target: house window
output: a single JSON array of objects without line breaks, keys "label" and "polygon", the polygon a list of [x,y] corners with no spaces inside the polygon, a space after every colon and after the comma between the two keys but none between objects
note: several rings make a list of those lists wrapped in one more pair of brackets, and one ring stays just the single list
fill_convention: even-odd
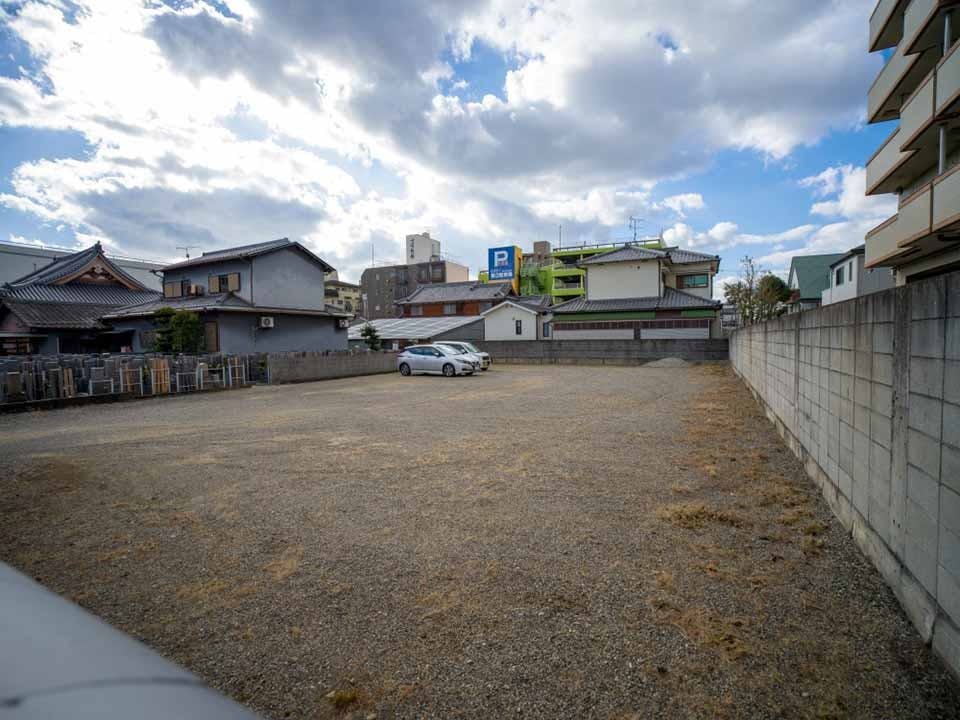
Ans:
[{"label": "house window", "polygon": [[448,303],[443,305],[443,313],[446,315],[455,315],[457,311],[457,305],[454,303]]},{"label": "house window", "polygon": [[551,327],[550,323],[544,323],[543,326],[543,338],[548,338],[550,337],[550,333]]},{"label": "house window", "polygon": [[208,292],[211,294],[216,294],[228,292],[235,292],[240,290],[240,273],[230,273],[228,274],[210,275],[208,278]]},{"label": "house window", "polygon": [[709,287],[709,276],[706,274],[698,274],[694,275],[682,275],[677,277],[678,285],[678,289],[695,288],[705,288]]},{"label": "house window", "polygon": [[837,268],[835,274],[835,286],[839,286],[844,284],[844,269],[842,265],[841,267]]},{"label": "house window", "polygon": [[848,271],[847,276],[852,283],[853,277],[853,262],[851,261],[848,266]]},{"label": "house window", "polygon": [[423,316],[423,307],[419,305],[411,305],[410,308],[410,316]]},{"label": "house window", "polygon": [[519,320],[515,320],[515,334],[519,336],[523,334],[522,327],[522,320],[517,319]]},{"label": "house window", "polygon": [[443,279],[443,267],[438,265],[431,267],[431,273],[433,282],[441,282]]},{"label": "house window", "polygon": [[189,292],[190,280],[177,280],[179,281],[164,282],[164,298],[173,298],[182,297],[190,293]]}]

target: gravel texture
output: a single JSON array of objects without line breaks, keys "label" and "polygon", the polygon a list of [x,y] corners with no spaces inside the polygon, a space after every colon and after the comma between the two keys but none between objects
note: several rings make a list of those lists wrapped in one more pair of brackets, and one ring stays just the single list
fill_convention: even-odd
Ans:
[{"label": "gravel texture", "polygon": [[271,718],[843,718],[960,718],[958,688],[920,640],[876,571],[864,560],[744,389],[725,366],[649,367],[496,366],[490,372],[463,378],[379,376],[0,417],[0,557]]}]

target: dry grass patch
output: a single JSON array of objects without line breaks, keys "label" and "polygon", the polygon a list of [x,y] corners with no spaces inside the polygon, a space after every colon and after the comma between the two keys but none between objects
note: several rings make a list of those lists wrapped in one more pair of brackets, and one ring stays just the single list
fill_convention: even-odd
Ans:
[{"label": "dry grass patch", "polygon": [[302,545],[293,545],[285,549],[279,557],[264,566],[263,569],[272,576],[275,581],[282,581],[294,574],[299,568],[304,553],[304,549]]},{"label": "dry grass patch", "polygon": [[701,529],[712,523],[741,528],[749,524],[747,519],[737,513],[709,506],[703,503],[683,503],[665,506],[657,510],[657,515],[661,519],[687,529]]}]

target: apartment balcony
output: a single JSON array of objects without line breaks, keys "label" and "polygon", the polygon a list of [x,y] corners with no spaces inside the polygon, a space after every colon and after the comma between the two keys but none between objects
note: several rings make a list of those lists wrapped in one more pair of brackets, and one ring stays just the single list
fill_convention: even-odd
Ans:
[{"label": "apartment balcony", "polygon": [[910,261],[944,249],[944,244],[960,241],[960,164],[921,188],[901,202],[898,214],[894,216],[869,232],[866,237],[865,263],[867,267],[894,266],[901,264],[909,257]]},{"label": "apartment balcony", "polygon": [[933,47],[942,49],[944,36],[945,15],[942,11],[953,7],[957,4],[955,0],[911,0],[904,12],[902,38],[901,43],[906,54],[914,54]]},{"label": "apartment balcony", "polygon": [[902,140],[901,129],[897,128],[869,160],[866,167],[866,175],[867,195],[896,192],[898,188],[908,185],[911,179],[903,169],[915,151],[901,151]]},{"label": "apartment balcony", "polygon": [[907,97],[911,95],[935,66],[940,56],[940,47],[931,47],[921,52],[909,55],[905,53],[905,44],[901,43],[880,72],[868,92],[868,120],[872,123],[895,119],[899,117],[902,104]]},{"label": "apartment balcony", "polygon": [[956,43],[938,65],[936,72],[936,89],[935,106],[937,116],[941,116],[953,114],[960,108],[960,78],[960,43]]},{"label": "apartment balcony", "polygon": [[931,213],[932,232],[939,233],[950,233],[956,231],[960,221],[960,165],[957,165],[932,181],[933,193]]},{"label": "apartment balcony", "polygon": [[562,263],[558,263],[553,266],[553,273],[554,277],[582,277],[585,271],[577,266],[575,265],[570,265]]},{"label": "apartment balcony", "polygon": [[900,113],[900,126],[897,140],[900,144],[901,152],[912,150],[934,150],[929,158],[931,166],[936,156],[937,141],[937,133],[934,123],[936,94],[935,89],[936,84],[935,79],[936,73],[932,71],[904,104]]},{"label": "apartment balcony", "polygon": [[871,52],[893,47],[899,43],[903,34],[904,18],[903,14],[908,0],[879,0],[870,18],[870,41],[869,48]]}]

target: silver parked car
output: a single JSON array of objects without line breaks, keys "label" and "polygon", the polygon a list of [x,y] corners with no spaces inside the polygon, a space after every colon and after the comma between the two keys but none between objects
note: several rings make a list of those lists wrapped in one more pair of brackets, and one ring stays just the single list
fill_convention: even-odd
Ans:
[{"label": "silver parked car", "polygon": [[479,368],[479,362],[466,354],[458,352],[451,348],[436,344],[416,345],[405,348],[397,357],[397,366],[400,373],[405,376],[421,373],[428,374],[440,374],[450,377],[457,375],[469,375]]},{"label": "silver parked car", "polygon": [[484,371],[488,370],[492,362],[491,357],[487,352],[479,350],[476,346],[469,342],[463,341],[439,341],[435,344],[444,345],[456,348],[464,352],[474,355],[480,361],[480,369]]}]

